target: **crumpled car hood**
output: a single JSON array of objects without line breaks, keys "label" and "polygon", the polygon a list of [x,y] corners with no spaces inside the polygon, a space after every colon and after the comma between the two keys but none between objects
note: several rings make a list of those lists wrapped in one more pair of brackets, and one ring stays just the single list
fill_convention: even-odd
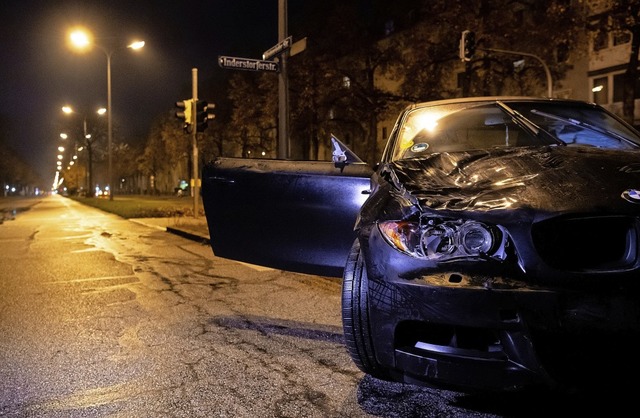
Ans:
[{"label": "crumpled car hood", "polygon": [[470,152],[433,154],[424,158],[396,161],[390,165],[398,192],[407,193],[424,208],[446,210],[488,211],[527,208],[537,212],[557,213],[564,212],[588,212],[639,213],[640,206],[623,199],[620,195],[627,189],[640,189],[640,151],[601,150],[596,148],[557,146],[484,150]]}]

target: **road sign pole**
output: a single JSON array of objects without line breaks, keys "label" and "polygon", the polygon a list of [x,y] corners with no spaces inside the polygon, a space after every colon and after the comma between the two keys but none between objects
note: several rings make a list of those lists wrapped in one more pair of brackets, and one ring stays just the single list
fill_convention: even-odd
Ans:
[{"label": "road sign pole", "polygon": [[[278,159],[288,159],[290,155],[290,147],[288,131],[289,106],[288,99],[288,81],[286,63],[288,51],[284,51],[279,57],[280,67],[278,93],[279,116],[278,123]],[[287,27],[287,0],[278,0],[278,26],[279,42],[283,42],[287,37],[288,28]]]}]

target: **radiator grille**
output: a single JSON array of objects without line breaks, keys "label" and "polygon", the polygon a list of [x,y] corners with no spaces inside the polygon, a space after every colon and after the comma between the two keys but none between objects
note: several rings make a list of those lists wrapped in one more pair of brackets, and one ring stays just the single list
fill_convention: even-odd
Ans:
[{"label": "radiator grille", "polygon": [[638,256],[638,224],[636,219],[632,217],[614,216],[605,217],[559,218],[544,221],[537,224],[532,228],[532,237],[536,250],[543,261],[550,266],[559,270],[574,271],[614,271],[628,269],[634,265]]}]

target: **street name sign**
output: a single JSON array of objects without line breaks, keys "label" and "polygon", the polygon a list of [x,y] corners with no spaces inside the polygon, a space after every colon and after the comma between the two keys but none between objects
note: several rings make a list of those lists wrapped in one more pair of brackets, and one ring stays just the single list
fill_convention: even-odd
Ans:
[{"label": "street name sign", "polygon": [[279,72],[279,67],[278,63],[273,61],[259,60],[246,58],[226,56],[218,56],[218,63],[221,68],[241,70],[256,71]]},{"label": "street name sign", "polygon": [[263,53],[262,57],[265,61],[275,56],[280,54],[290,48],[292,44],[292,37],[290,36],[285,39],[274,46]]},{"label": "street name sign", "polygon": [[290,49],[289,56],[293,56],[304,51],[306,49],[307,43],[307,39],[306,37],[292,44]]}]

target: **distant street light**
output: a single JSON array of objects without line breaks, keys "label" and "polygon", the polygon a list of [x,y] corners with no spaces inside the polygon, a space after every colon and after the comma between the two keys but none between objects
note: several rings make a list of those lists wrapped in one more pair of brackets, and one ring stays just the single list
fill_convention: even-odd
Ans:
[{"label": "distant street light", "polygon": [[[88,31],[82,29],[78,29],[70,32],[70,42],[75,48],[81,51],[90,48],[92,45],[97,47],[103,51],[107,58],[107,89],[108,103],[106,112],[108,113],[108,175],[109,199],[113,201],[112,176],[112,100],[111,93],[112,89],[111,84],[111,58],[115,50],[107,48],[94,42],[91,35]],[[126,46],[126,48],[130,48],[135,50],[140,49],[145,45],[145,41],[136,41]]]},{"label": "distant street light", "polygon": [[[93,183],[92,154],[92,142],[91,135],[87,131],[87,119],[86,114],[74,111],[72,107],[68,106],[63,106],[62,111],[66,114],[77,114],[82,116],[83,120],[83,139],[82,143],[87,146],[88,158],[88,173],[89,177],[88,186],[88,196],[93,198],[93,193],[94,187]],[[107,109],[101,108],[95,112],[99,115],[104,115]],[[66,139],[68,134],[62,133],[60,135],[61,138]]]}]

